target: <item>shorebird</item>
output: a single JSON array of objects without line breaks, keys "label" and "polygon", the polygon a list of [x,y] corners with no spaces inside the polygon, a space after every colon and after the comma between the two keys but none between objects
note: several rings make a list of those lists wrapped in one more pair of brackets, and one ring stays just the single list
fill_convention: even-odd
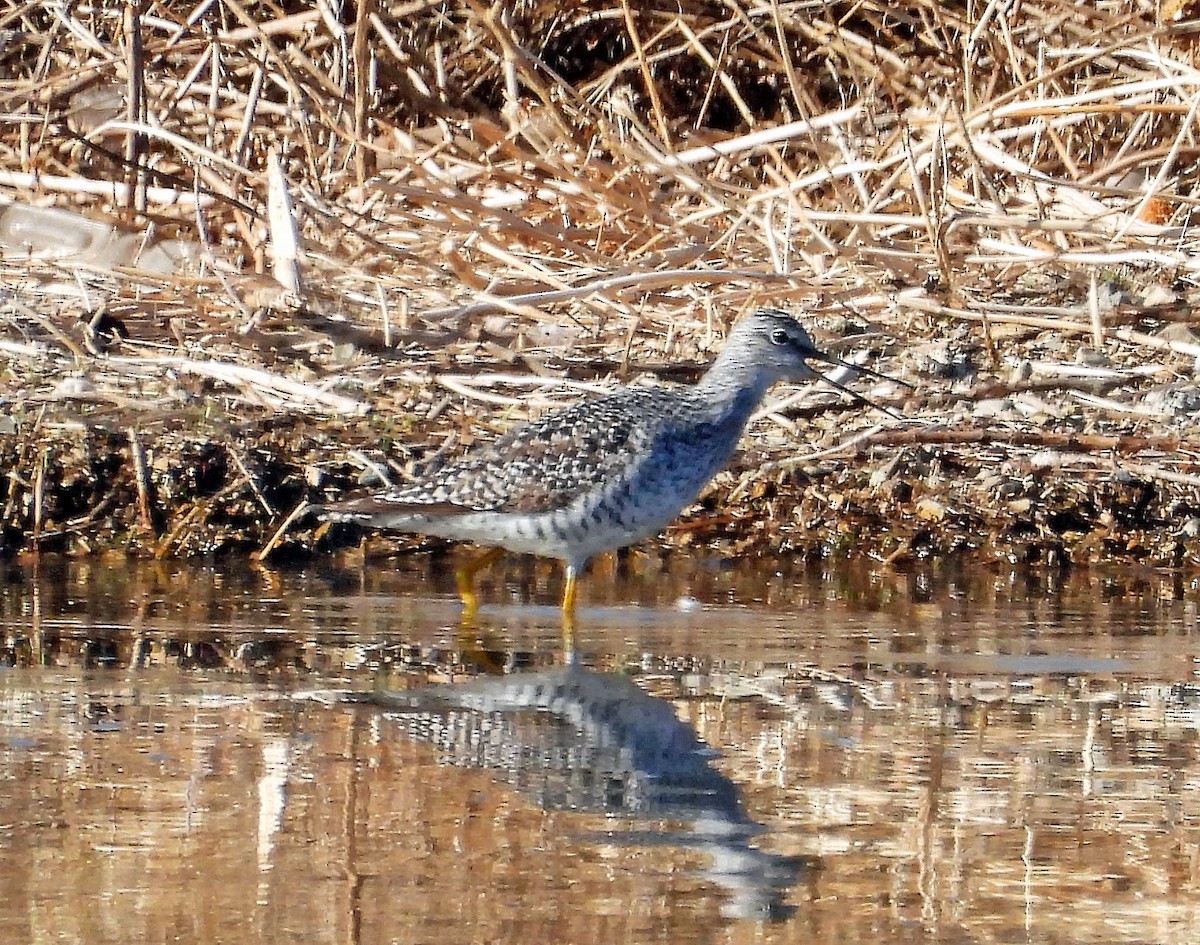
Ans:
[{"label": "shorebird", "polygon": [[801,381],[819,376],[807,362],[844,363],[818,350],[800,323],[783,312],[765,308],[738,320],[714,363],[695,385],[675,387],[625,387],[552,413],[524,425],[415,482],[397,486],[375,495],[326,506],[323,514],[330,520],[495,546],[456,574],[457,587],[468,616],[479,606],[473,587],[474,576],[504,550],[559,559],[565,563],[564,620],[572,620],[579,576],[592,556],[621,548],[658,533],[692,502],[729,460],[748,421],[771,386],[779,381]]}]

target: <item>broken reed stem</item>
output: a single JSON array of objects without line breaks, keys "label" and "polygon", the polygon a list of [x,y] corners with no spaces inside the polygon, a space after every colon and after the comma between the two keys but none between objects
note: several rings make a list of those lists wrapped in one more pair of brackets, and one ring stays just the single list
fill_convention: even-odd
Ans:
[{"label": "broken reed stem", "polygon": [[231,443],[226,449],[259,503],[268,515],[274,516],[276,512],[262,490],[257,478],[252,473],[240,452]]},{"label": "broken reed stem", "polygon": [[162,560],[168,557],[173,549],[179,542],[184,534],[191,526],[194,519],[198,516],[207,513],[207,507],[198,499],[189,506],[186,512],[179,516],[169,532],[156,543],[154,555],[155,560]]},{"label": "broken reed stem", "polygon": [[370,133],[369,112],[372,106],[373,90],[371,79],[371,50],[368,43],[371,19],[375,11],[375,0],[357,0],[355,25],[352,48],[354,69],[354,146],[355,174],[360,188],[375,172],[375,154],[366,146]]},{"label": "broken reed stem", "polygon": [[44,449],[39,455],[38,463],[35,473],[34,480],[32,516],[33,520],[32,535],[32,540],[35,546],[40,542],[44,523],[44,513],[46,482],[46,471],[48,463],[49,451]]},{"label": "broken reed stem", "polygon": [[255,560],[262,562],[266,560],[278,545],[291,526],[305,515],[313,506],[305,500],[302,500],[273,532],[271,536],[261,549],[255,555]]},{"label": "broken reed stem", "polygon": [[[268,4],[100,0],[60,11],[77,18],[36,72],[10,77],[14,100],[62,102],[65,128],[119,168],[112,184],[43,131],[35,114],[11,108],[9,149],[25,166],[0,170],[0,186],[68,198],[99,219],[122,205],[130,218],[151,203],[186,243],[202,242],[200,282],[224,284],[228,298],[196,289],[171,316],[179,330],[166,349],[145,316],[154,283],[98,264],[48,263],[57,278],[68,267],[81,295],[117,288],[116,314],[134,325],[130,337],[105,358],[80,346],[75,314],[36,304],[15,310],[12,343],[86,377],[85,394],[130,412],[114,429],[148,428],[128,397],[135,384],[168,409],[197,400],[238,420],[298,411],[343,423],[352,440],[368,407],[384,416],[395,388],[428,383],[428,364],[471,400],[492,398],[467,371],[499,358],[536,367],[542,358],[620,360],[635,366],[666,337],[685,360],[695,358],[737,314],[763,303],[815,310],[816,320],[860,319],[901,331],[912,349],[955,333],[971,347],[983,340],[996,367],[1029,355],[1025,329],[1044,329],[1075,346],[1091,335],[1128,360],[1160,361],[1167,372],[1200,351],[1193,342],[1120,328],[1159,315],[1134,301],[1100,313],[1102,282],[1164,284],[1200,270],[1189,214],[1200,204],[1180,170],[1200,157],[1190,129],[1200,105],[1200,72],[1173,31],[1126,4],[1118,15],[1084,4],[1068,19],[1048,0],[1027,0],[1003,15],[915,0],[933,28],[972,38],[966,67],[933,49],[917,70],[878,4],[848,18],[816,6],[800,17],[784,3],[733,4],[728,19],[622,1],[586,23],[538,3],[488,6],[476,0],[405,4],[403,17],[382,18],[378,0],[284,16]],[[277,152],[288,175],[278,189],[309,212],[277,215],[272,244],[298,237],[277,270],[313,265],[312,307],[346,320],[359,351],[331,351],[332,322],[253,303],[250,266],[237,266],[261,240],[265,155]],[[151,493],[143,444],[131,434],[141,524],[172,530],[166,494]],[[126,95],[85,126],[79,88],[111,87]],[[43,456],[35,512],[43,541],[57,486]],[[444,401],[419,415],[429,443],[461,419]],[[160,548],[181,548],[203,513],[193,509]],[[69,396],[48,375],[34,394],[59,407]],[[256,481],[234,455],[262,508],[275,518]],[[995,302],[1006,297],[1047,303],[1025,311]],[[360,340],[382,333],[384,358]],[[1176,313],[1196,301],[1172,289]],[[504,122],[479,102],[505,102]],[[28,471],[39,444],[14,463]],[[1046,444],[1010,441],[1010,453]],[[1037,296],[1017,279],[1037,275]],[[437,33],[436,53],[418,45]]]},{"label": "broken reed stem", "polygon": [[138,503],[139,522],[143,530],[152,534],[156,533],[151,505],[151,486],[145,452],[137,433],[133,428],[128,431],[129,446],[133,464]]},{"label": "broken reed stem", "polygon": [[628,0],[620,0],[626,27],[642,76],[644,87],[651,103],[652,112],[662,148],[668,153],[672,150],[669,128],[667,123],[661,98],[653,72],[647,59],[646,52],[638,31],[636,18]]},{"label": "broken reed stem", "polygon": [[1088,306],[1090,321],[1093,347],[1098,351],[1102,349],[1104,344],[1105,329],[1099,301],[1099,287],[1097,274],[1093,271],[1089,274],[1088,295]]},{"label": "broken reed stem", "polygon": [[885,429],[875,433],[868,438],[855,438],[853,445],[855,452],[878,446],[945,445],[979,445],[1002,444],[1082,453],[1104,451],[1128,454],[1150,451],[1170,453],[1185,450],[1191,452],[1200,451],[1200,442],[1189,442],[1174,434],[1120,435],[1014,430],[997,430],[968,427],[958,428]]},{"label": "broken reed stem", "polygon": [[142,31],[143,0],[125,0],[125,37],[127,48],[127,117],[132,129],[127,132],[125,155],[128,193],[131,199],[128,207],[133,217],[146,213],[148,176],[144,164],[148,142],[147,134],[140,129],[145,126],[147,115],[147,99],[145,83]]}]

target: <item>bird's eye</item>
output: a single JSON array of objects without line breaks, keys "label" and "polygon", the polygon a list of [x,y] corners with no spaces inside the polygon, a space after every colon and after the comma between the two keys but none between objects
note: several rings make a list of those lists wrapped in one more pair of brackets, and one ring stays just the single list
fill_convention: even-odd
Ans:
[{"label": "bird's eye", "polygon": [[775,345],[786,345],[789,341],[789,336],[785,329],[774,329],[769,336],[771,343]]}]

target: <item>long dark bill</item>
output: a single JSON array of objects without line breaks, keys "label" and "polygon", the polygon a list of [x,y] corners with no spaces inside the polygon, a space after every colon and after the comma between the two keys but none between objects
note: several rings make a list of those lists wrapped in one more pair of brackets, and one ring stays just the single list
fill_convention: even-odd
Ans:
[{"label": "long dark bill", "polygon": [[[848,370],[900,385],[911,390],[915,389],[913,385],[863,366],[855,365],[823,352],[813,352],[815,358],[828,364],[844,368]],[[883,413],[894,419],[903,420],[903,416],[891,409],[875,402],[869,398],[821,373],[820,380],[848,395],[855,400]]]}]

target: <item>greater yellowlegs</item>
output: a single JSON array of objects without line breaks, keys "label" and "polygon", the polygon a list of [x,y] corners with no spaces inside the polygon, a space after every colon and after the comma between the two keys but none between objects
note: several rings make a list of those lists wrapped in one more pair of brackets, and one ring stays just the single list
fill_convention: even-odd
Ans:
[{"label": "greater yellowlegs", "polygon": [[629,387],[552,413],[525,425],[419,480],[370,497],[330,505],[323,510],[328,519],[494,546],[493,550],[458,573],[458,588],[468,613],[476,609],[473,576],[504,549],[563,560],[567,572],[562,607],[568,620],[575,609],[577,577],[593,555],[626,546],[661,531],[728,462],[749,419],[772,384],[781,380],[798,381],[817,376],[807,361],[841,362],[817,350],[799,322],[782,312],[764,309],[742,318],[731,331],[725,347],[698,383],[680,388]]}]

